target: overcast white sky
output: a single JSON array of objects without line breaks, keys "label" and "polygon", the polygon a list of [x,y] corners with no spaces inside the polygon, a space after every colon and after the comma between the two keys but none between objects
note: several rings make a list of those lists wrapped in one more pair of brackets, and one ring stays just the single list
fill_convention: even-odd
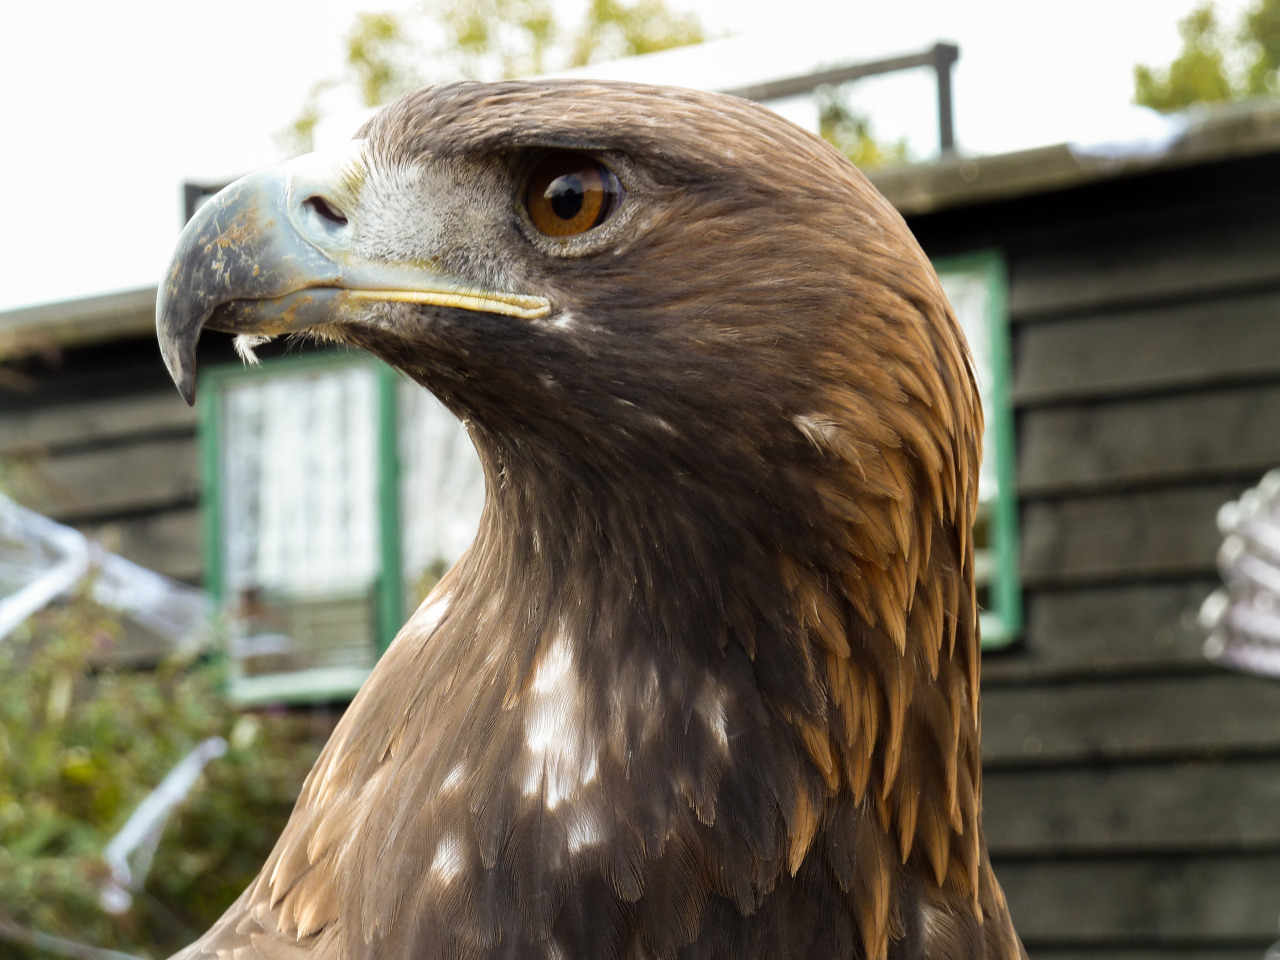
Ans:
[{"label": "overcast white sky", "polygon": [[[154,284],[167,261],[180,225],[180,185],[184,179],[224,179],[283,157],[273,135],[292,120],[313,80],[339,72],[342,36],[359,10],[406,7],[409,0],[228,0],[199,4],[176,0],[74,0],[68,3],[15,2],[0,17],[6,52],[0,59],[0,178],[5,222],[0,231],[0,310]],[[962,50],[955,80],[957,130],[962,149],[975,153],[1000,152],[1056,142],[1118,140],[1143,134],[1142,117],[1128,107],[1134,62],[1166,63],[1178,50],[1177,22],[1197,0],[843,0],[668,0],[678,8],[695,9],[714,34],[734,33],[739,40],[711,45],[691,66],[687,56],[665,68],[668,82],[720,84],[791,73],[838,59],[866,59],[922,49],[941,39],[956,42]],[[905,135],[925,151],[936,121],[931,81],[923,74],[876,82],[855,96],[884,136]],[[1219,6],[1233,16],[1246,0],[1221,0]]]}]

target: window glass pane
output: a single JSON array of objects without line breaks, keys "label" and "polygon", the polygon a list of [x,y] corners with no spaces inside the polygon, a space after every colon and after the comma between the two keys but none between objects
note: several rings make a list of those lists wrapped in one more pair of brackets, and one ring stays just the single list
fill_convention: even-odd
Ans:
[{"label": "window glass pane", "polygon": [[413,610],[439,578],[468,548],[475,537],[484,500],[484,481],[482,467],[464,427],[427,390],[407,380],[399,385],[399,406],[402,546],[404,562],[406,604]]},{"label": "window glass pane", "polygon": [[992,433],[993,383],[990,319],[992,307],[990,300],[990,284],[987,270],[981,268],[959,271],[940,270],[939,278],[967,339],[974,364],[983,408],[987,413],[983,446],[984,454],[980,476],[979,496],[984,502],[994,499],[998,493],[998,483]]},{"label": "window glass pane", "polygon": [[222,394],[222,549],[226,598],[233,623],[233,652],[245,675],[336,667],[371,666],[376,653],[373,598],[379,567],[376,485],[376,382],[372,369],[362,366],[239,378],[228,383]]}]

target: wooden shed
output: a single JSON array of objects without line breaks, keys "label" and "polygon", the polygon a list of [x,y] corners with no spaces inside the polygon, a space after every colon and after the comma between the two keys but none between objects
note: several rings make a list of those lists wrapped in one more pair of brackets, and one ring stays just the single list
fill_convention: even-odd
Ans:
[{"label": "wooden shed", "polygon": [[1020,529],[1020,582],[1026,621],[1020,644],[983,661],[985,820],[990,846],[1016,922],[1032,957],[1256,957],[1280,932],[1280,682],[1227,673],[1205,662],[1195,612],[1216,581],[1216,512],[1280,461],[1280,108],[1269,105],[1231,109],[1205,118],[1168,151],[1145,157],[1093,157],[1061,147],[894,172],[879,178],[933,259],[976,249],[998,249],[1007,272]]},{"label": "wooden shed", "polygon": [[[992,158],[961,158],[880,174],[876,182],[900,208],[932,258],[958,264],[977,255],[997,267],[996,332],[1011,358],[1011,494],[1017,517],[1015,588],[1022,601],[1010,646],[987,653],[984,665],[985,816],[992,855],[1031,956],[1136,960],[1158,957],[1255,959],[1280,933],[1280,683],[1227,673],[1205,662],[1195,611],[1215,584],[1216,510],[1280,463],[1280,106],[1252,105],[1203,117],[1171,148],[1146,155],[1095,155],[1058,147]],[[151,335],[154,290],[0,314],[0,484],[53,516],[102,533],[124,556],[195,583],[210,572],[202,566],[199,443],[214,444],[168,382]],[[207,338],[201,364],[232,363],[229,346]]]}]

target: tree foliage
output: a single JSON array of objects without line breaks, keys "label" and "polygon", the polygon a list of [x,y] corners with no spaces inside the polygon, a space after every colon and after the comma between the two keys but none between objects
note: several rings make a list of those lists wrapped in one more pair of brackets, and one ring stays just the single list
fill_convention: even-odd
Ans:
[{"label": "tree foliage", "polygon": [[285,138],[290,149],[300,152],[311,148],[325,98],[339,90],[354,90],[361,104],[368,107],[383,105],[403,93],[429,83],[457,79],[497,80],[564,69],[701,42],[706,36],[697,16],[672,10],[664,0],[589,0],[581,21],[569,28],[557,19],[552,0],[428,0],[405,12],[360,13],[344,38],[345,62],[342,74],[316,83]]},{"label": "tree foliage", "polygon": [[573,35],[569,65],[576,67],[593,63],[652,53],[667,49],[699,43],[705,39],[704,31],[696,15],[678,13],[668,8],[664,0],[641,0],[629,5],[618,0],[590,0],[585,18]]},{"label": "tree foliage", "polygon": [[839,88],[826,88],[818,92],[819,104],[819,132],[857,166],[865,170],[905,163],[910,160],[907,141],[903,139],[886,143],[879,141],[874,135],[870,118],[852,107]]},{"label": "tree foliage", "polygon": [[[151,671],[117,670],[104,666],[102,656],[118,639],[121,628],[106,611],[84,596],[44,611],[0,643],[0,955],[18,960],[45,956],[3,934],[22,930],[146,956],[167,956],[208,927],[258,871],[284,823],[318,748],[306,723],[296,717],[239,715],[221,696],[219,669],[204,663],[173,661]],[[172,815],[143,889],[123,915],[107,914],[99,904],[99,891],[109,871],[101,856],[108,842],[140,802],[192,747],[213,734],[228,737],[229,753],[210,764],[192,796]]]},{"label": "tree foliage", "polygon": [[[557,20],[552,0],[428,0],[406,12],[360,13],[344,38],[345,63],[342,75],[316,82],[293,125],[283,134],[286,147],[296,153],[311,150],[325,97],[339,90],[354,92],[363,106],[376,107],[425,84],[453,79],[494,80],[533,75],[700,43],[707,37],[697,16],[672,9],[665,0],[589,0],[580,21],[570,28]],[[869,117],[853,108],[839,88],[819,91],[820,133],[864,170],[910,160],[905,139],[884,144],[875,138]]]},{"label": "tree foliage", "polygon": [[1280,0],[1256,0],[1253,6],[1246,10],[1234,30],[1223,26],[1214,2],[1203,3],[1178,24],[1183,48],[1169,65],[1159,68],[1139,64],[1134,68],[1135,102],[1165,112],[1180,110],[1197,103],[1221,102],[1275,94],[1280,90]]}]

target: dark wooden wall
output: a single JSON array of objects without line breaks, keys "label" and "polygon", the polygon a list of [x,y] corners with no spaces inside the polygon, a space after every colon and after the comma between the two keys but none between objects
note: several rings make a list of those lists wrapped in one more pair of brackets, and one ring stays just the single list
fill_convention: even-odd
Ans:
[{"label": "dark wooden wall", "polygon": [[1255,958],[1280,935],[1280,682],[1229,674],[1204,661],[1194,614],[1216,581],[1216,510],[1280,463],[1280,158],[1263,158],[1106,183],[1059,194],[918,218],[911,223],[931,256],[992,247],[1004,250],[1009,270],[1024,599],[1028,618],[1022,643],[984,661],[985,822],[992,853],[1016,922],[1032,957],[1144,960],[1157,957]]},{"label": "dark wooden wall", "polygon": [[153,338],[118,341],[107,346],[40,355],[6,363],[0,373],[0,487],[26,505],[100,537],[109,548],[152,569],[196,583],[201,575],[198,505],[199,482],[195,440],[195,412],[181,401],[164,370]]}]

